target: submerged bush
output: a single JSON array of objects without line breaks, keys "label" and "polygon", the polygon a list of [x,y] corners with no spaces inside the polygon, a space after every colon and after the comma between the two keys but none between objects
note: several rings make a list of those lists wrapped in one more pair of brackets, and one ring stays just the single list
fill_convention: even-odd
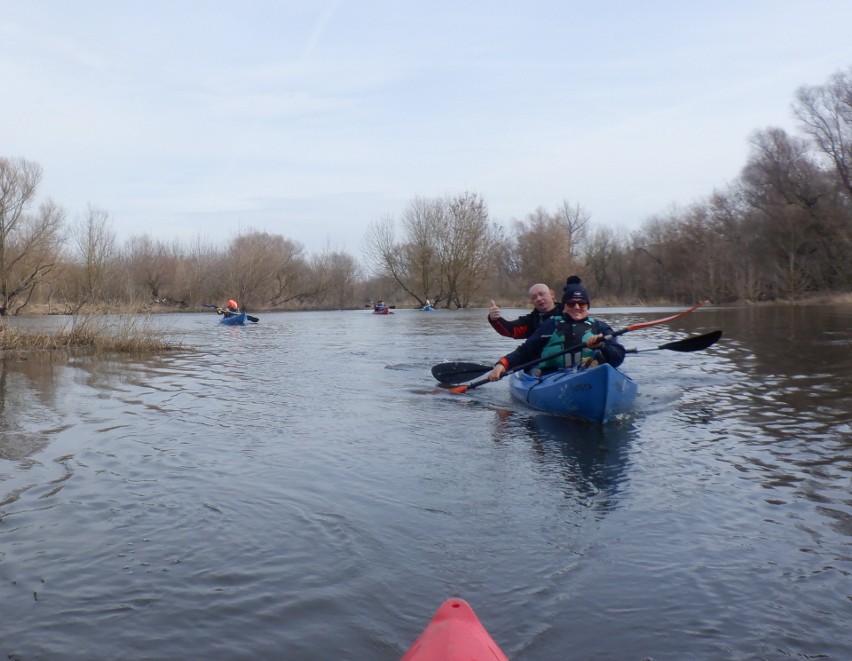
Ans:
[{"label": "submerged bush", "polygon": [[34,332],[13,328],[7,323],[0,322],[0,350],[12,351],[17,350],[62,350],[83,349],[98,353],[156,353],[181,348],[164,339],[161,333],[151,328],[148,319],[129,315],[117,316],[91,316],[75,317],[70,326],[55,332]]}]

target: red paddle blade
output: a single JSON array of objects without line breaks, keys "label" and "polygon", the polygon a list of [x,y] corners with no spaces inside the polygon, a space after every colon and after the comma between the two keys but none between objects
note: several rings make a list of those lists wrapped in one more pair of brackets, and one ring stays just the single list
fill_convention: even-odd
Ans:
[{"label": "red paddle blade", "polygon": [[449,392],[457,394],[462,394],[466,393],[470,386],[466,385],[462,385],[457,387],[451,388],[450,387]]}]

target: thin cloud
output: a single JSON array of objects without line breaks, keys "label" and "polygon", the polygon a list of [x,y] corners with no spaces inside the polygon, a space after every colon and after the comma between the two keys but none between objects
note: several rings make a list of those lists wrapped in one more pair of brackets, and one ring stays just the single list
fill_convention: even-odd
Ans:
[{"label": "thin cloud", "polygon": [[409,200],[467,190],[482,193],[495,220],[508,224],[541,206],[553,209],[566,198],[585,207],[595,223],[630,228],[676,204],[689,204],[737,177],[746,157],[748,135],[771,124],[796,131],[790,107],[797,86],[822,83],[833,73],[852,64],[852,44],[847,35],[852,6],[847,0],[820,0],[813,9],[793,0],[714,3],[595,4],[478,0],[468,3],[330,2],[307,4],[259,0],[248,5],[154,2],[143,5],[92,0],[77,2],[7,3],[0,18],[0,71],[6,92],[0,108],[1,156],[24,156],[45,169],[41,193],[60,202],[72,216],[91,202],[108,211],[120,239],[145,230],[165,239],[205,234],[214,240],[228,240],[238,225],[262,227],[319,250],[332,237],[357,247],[374,219],[399,215]]}]

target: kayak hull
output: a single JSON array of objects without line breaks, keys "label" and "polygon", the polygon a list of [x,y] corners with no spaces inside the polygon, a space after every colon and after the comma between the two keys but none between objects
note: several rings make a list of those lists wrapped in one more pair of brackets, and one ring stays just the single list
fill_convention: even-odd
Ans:
[{"label": "kayak hull", "polygon": [[382,315],[386,315],[393,314],[393,313],[389,308],[385,308],[380,310],[376,309],[373,310],[373,314]]},{"label": "kayak hull", "polygon": [[621,371],[605,363],[589,369],[581,370],[562,369],[537,377],[521,371],[510,375],[510,392],[515,399],[539,411],[583,419],[602,425],[632,408],[638,392],[638,385]]},{"label": "kayak hull", "polygon": [[454,598],[446,601],[440,606],[431,620],[400,661],[510,661],[488,633],[468,603],[462,599]]},{"label": "kayak hull", "polygon": [[221,319],[220,318],[220,323],[226,325],[246,325],[247,315],[244,311],[243,312],[229,316],[223,315]]}]

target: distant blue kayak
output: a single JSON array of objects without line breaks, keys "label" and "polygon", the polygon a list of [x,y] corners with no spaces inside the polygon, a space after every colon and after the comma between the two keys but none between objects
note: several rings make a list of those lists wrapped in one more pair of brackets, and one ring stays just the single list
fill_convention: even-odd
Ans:
[{"label": "distant blue kayak", "polygon": [[237,314],[232,314],[228,315],[228,313],[223,314],[220,320],[220,324],[231,325],[246,325],[247,315],[245,312],[241,312]]},{"label": "distant blue kayak", "polygon": [[518,400],[534,409],[548,413],[580,418],[599,424],[604,424],[619,414],[629,411],[634,404],[638,391],[636,383],[626,375],[608,364],[602,364],[590,369],[573,370],[569,369],[556,370],[537,377],[522,371],[511,373],[509,381],[511,394]]}]

